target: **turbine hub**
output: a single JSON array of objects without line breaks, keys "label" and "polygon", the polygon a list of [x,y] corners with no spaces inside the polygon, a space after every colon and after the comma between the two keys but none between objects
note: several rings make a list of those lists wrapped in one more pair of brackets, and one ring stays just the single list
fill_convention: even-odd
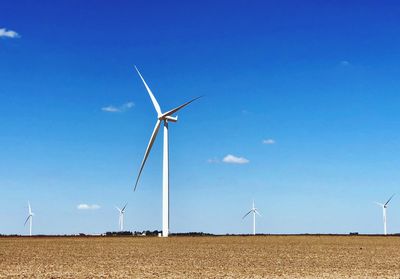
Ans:
[{"label": "turbine hub", "polygon": [[177,117],[167,116],[162,117],[162,116],[158,119],[161,120],[162,120],[170,122],[176,122],[178,121],[178,117],[176,116]]}]

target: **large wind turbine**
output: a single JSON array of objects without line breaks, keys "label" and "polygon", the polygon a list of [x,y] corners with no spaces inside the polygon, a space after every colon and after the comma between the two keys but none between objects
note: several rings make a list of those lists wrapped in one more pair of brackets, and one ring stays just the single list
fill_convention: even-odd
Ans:
[{"label": "large wind turbine", "polygon": [[119,227],[120,231],[123,231],[124,219],[125,207],[126,209],[127,204],[125,204],[125,206],[121,209],[118,207],[115,208],[119,211]]},{"label": "large wind turbine", "polygon": [[375,203],[380,206],[382,207],[383,213],[383,219],[384,231],[384,235],[387,235],[387,208],[389,203],[394,196],[396,194],[393,194],[387,201],[385,204],[380,203],[376,202]]},{"label": "large wind turbine", "polygon": [[31,206],[29,202],[28,203],[28,216],[24,224],[24,227],[29,220],[29,235],[32,236],[32,221],[34,214],[31,209]]},{"label": "large wind turbine", "polygon": [[256,214],[260,216],[261,218],[261,214],[258,211],[256,207],[255,209],[254,199],[253,201],[252,208],[249,212],[244,215],[242,219],[243,219],[251,213],[253,213],[253,235],[257,234],[256,233]]},{"label": "large wind turbine", "polygon": [[141,174],[148,156],[155,140],[161,124],[163,121],[164,131],[163,154],[163,186],[162,209],[162,237],[168,237],[169,231],[169,171],[168,128],[168,122],[177,122],[178,117],[173,117],[172,115],[177,112],[181,109],[186,106],[200,97],[191,100],[175,108],[164,113],[162,113],[160,106],[157,101],[144,79],[139,71],[135,65],[135,68],[143,83],[150,97],[154,107],[157,113],[157,120],[152,134],[144,155],[137,178],[134,189],[136,190],[137,185]]}]

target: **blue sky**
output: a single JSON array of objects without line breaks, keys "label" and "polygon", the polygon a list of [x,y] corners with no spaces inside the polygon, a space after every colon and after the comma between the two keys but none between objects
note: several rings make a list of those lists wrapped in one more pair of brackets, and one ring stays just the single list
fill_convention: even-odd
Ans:
[{"label": "blue sky", "polygon": [[[206,95],[179,113],[179,122],[170,125],[171,232],[200,231],[216,233],[246,233],[251,231],[251,219],[240,220],[250,208],[253,197],[263,217],[258,220],[258,231],[266,233],[345,233],[352,231],[375,233],[382,231],[381,210],[372,201],[383,201],[398,190],[400,180],[399,167],[400,71],[400,5],[395,1],[366,1],[319,3],[308,1],[201,1],[164,2],[158,1],[39,1],[3,1],[0,25],[0,96],[2,103],[0,114],[0,233],[28,233],[23,226],[29,199],[35,212],[34,233],[98,233],[118,229],[118,212],[113,208],[128,202],[125,224],[128,230],[161,229],[161,196],[162,136],[160,132],[145,168],[138,190],[133,193],[133,185],[157,115],[133,67],[137,65],[165,111],[199,95]],[[388,212],[388,232],[400,232],[400,197],[395,197]],[[244,158],[242,164],[223,162],[227,155]],[[98,209],[78,210],[78,204],[99,205]]]}]

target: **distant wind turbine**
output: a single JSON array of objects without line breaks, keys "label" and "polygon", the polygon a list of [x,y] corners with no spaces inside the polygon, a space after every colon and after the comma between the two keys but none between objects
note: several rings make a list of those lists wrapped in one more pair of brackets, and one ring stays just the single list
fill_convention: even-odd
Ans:
[{"label": "distant wind turbine", "polygon": [[123,231],[124,219],[125,207],[126,209],[127,204],[125,204],[125,206],[121,209],[118,207],[115,208],[119,211],[119,227],[120,231]]},{"label": "distant wind turbine", "polygon": [[384,231],[384,235],[387,235],[387,209],[388,205],[391,200],[395,195],[394,193],[387,201],[385,204],[380,203],[376,202],[374,202],[378,205],[382,207],[383,213],[383,221]]},{"label": "distant wind turbine", "polygon": [[193,99],[175,108],[164,113],[162,113],[160,106],[157,101],[138,69],[134,66],[143,83],[149,95],[155,109],[157,113],[157,120],[152,134],[144,155],[137,178],[134,189],[135,191],[138,184],[139,180],[141,174],[148,156],[155,140],[161,124],[163,121],[164,131],[163,154],[163,183],[162,206],[162,237],[168,237],[169,233],[169,161],[168,128],[168,122],[177,122],[178,117],[173,117],[172,115],[189,104],[201,97]]},{"label": "distant wind turbine", "polygon": [[253,235],[257,234],[256,233],[256,214],[260,216],[261,218],[261,214],[258,211],[256,207],[255,209],[255,204],[253,199],[252,209],[244,215],[242,219],[243,219],[249,215],[251,213],[253,213]]},{"label": "distant wind turbine", "polygon": [[28,216],[24,224],[24,227],[29,220],[29,235],[32,236],[32,221],[34,214],[31,209],[31,205],[30,204],[28,200]]}]

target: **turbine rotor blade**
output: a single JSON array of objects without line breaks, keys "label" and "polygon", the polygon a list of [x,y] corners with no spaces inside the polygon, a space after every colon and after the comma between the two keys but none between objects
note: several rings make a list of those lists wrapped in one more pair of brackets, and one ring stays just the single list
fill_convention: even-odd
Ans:
[{"label": "turbine rotor blade", "polygon": [[125,209],[127,205],[127,202],[124,207],[123,207],[121,211],[124,212]]},{"label": "turbine rotor blade", "polygon": [[255,209],[254,212],[260,216],[261,217],[263,216]]},{"label": "turbine rotor blade", "polygon": [[394,193],[385,204],[385,206],[388,205],[388,204],[395,195]]},{"label": "turbine rotor blade", "polygon": [[178,107],[171,110],[161,115],[160,118],[164,118],[168,116],[170,116],[184,107],[198,99],[202,97],[203,96],[199,96],[199,97],[193,99],[187,102],[182,105],[178,106]]},{"label": "turbine rotor blade", "polygon": [[373,202],[376,204],[380,206],[384,207],[384,204],[376,202]]},{"label": "turbine rotor blade", "polygon": [[29,215],[31,215],[32,214],[30,202],[28,200],[28,207]]},{"label": "turbine rotor blade", "polygon": [[24,227],[28,221],[31,217],[31,215],[29,215],[26,220],[24,224]]},{"label": "turbine rotor blade", "polygon": [[144,84],[145,87],[150,97],[154,107],[158,115],[158,116],[162,115],[161,108],[152,92],[148,86],[146,82],[136,66],[135,67],[135,68],[141,79]]},{"label": "turbine rotor blade", "polygon": [[121,212],[121,209],[119,207],[115,206],[116,209],[120,212]]},{"label": "turbine rotor blade", "polygon": [[243,219],[247,216],[253,211],[251,209],[249,212],[245,214],[242,218]]},{"label": "turbine rotor blade", "polygon": [[162,121],[158,119],[155,126],[149,142],[145,152],[144,158],[143,158],[139,172],[137,178],[135,185],[134,190],[135,191],[139,181],[139,179],[145,164],[148,156],[151,150],[152,146],[154,142],[160,127],[161,122]]}]

